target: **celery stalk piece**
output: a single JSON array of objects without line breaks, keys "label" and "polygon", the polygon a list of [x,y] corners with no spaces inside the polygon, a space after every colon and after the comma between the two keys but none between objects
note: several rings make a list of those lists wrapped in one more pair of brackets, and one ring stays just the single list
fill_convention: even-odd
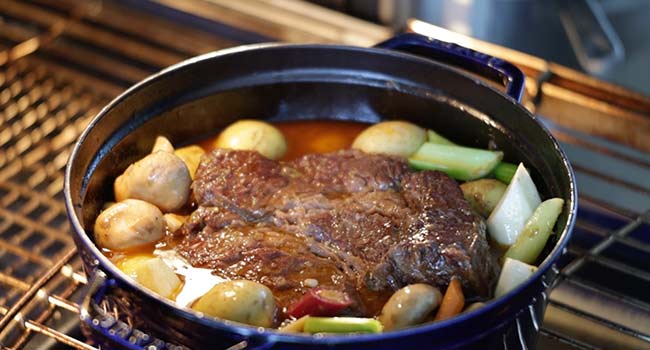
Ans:
[{"label": "celery stalk piece", "polygon": [[505,257],[515,259],[530,264],[534,263],[544,247],[552,232],[553,227],[560,213],[565,200],[558,198],[552,198],[540,204],[529,219],[513,245],[505,252]]},{"label": "celery stalk piece", "polygon": [[[517,169],[517,165],[510,163],[505,162],[501,162],[494,167],[493,171],[492,169],[491,175],[498,180],[506,184],[509,184]],[[427,142],[435,144],[450,145],[457,146],[457,144],[444,137],[431,129],[427,129]]]},{"label": "celery stalk piece", "polygon": [[499,277],[495,290],[494,296],[497,298],[506,294],[529,278],[537,269],[536,267],[511,258],[506,258]]},{"label": "celery stalk piece", "polygon": [[524,166],[520,163],[514,177],[505,192],[487,220],[487,224],[488,232],[492,238],[502,246],[509,246],[513,244],[524,227],[528,219],[536,208],[542,203],[536,187]]},{"label": "celery stalk piece", "polygon": [[506,184],[510,183],[515,174],[517,169],[517,165],[510,163],[505,162],[501,162],[493,169],[491,173],[494,178]]},{"label": "celery stalk piece", "polygon": [[304,316],[300,318],[299,318],[284,326],[279,328],[278,329],[279,332],[290,333],[299,333],[303,332],[305,323],[308,318],[310,318],[310,316]]},{"label": "celery stalk piece", "polygon": [[499,151],[493,151],[459,146],[436,144],[425,142],[409,159],[410,166],[420,170],[438,170],[446,173],[455,179],[464,181],[477,179],[486,175],[499,163],[503,156],[503,153]]},{"label": "celery stalk piece", "polygon": [[427,130],[427,142],[433,143],[435,144],[452,145],[456,145],[456,144],[432,130],[428,129]]},{"label": "celery stalk piece", "polygon": [[308,333],[355,333],[359,332],[368,333],[381,333],[383,328],[382,324],[378,320],[370,318],[344,317],[310,317],[305,320],[304,327],[304,331]]}]

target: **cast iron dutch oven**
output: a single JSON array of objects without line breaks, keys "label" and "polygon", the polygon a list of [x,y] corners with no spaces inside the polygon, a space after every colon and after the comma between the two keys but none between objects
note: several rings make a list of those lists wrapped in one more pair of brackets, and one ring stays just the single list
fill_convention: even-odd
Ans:
[{"label": "cast iron dutch oven", "polygon": [[[82,310],[83,328],[98,342],[108,341],[131,349],[153,339],[130,330],[112,330],[92,315],[91,308],[102,302],[112,308],[133,327],[171,343],[199,349],[267,349],[534,349],[549,290],[558,273],[555,263],[565,251],[575,217],[577,199],[573,173],[559,145],[544,127],[518,103],[523,89],[524,74],[507,62],[464,48],[414,34],[404,34],[371,48],[328,45],[261,44],[221,50],[184,61],[138,83],[106,106],[87,127],[73,149],[65,175],[65,199],[77,246],[91,285]],[[506,161],[526,163],[543,198],[560,197],[565,200],[565,207],[557,225],[557,233],[545,248],[546,257],[533,277],[511,292],[479,309],[448,320],[384,334],[327,336],[290,335],[209,318],[186,308],[181,308],[137,285],[111,263],[93,242],[93,223],[103,203],[112,199],[112,181],[131,163],[148,153],[157,134],[165,135],[177,146],[208,136],[240,118],[256,118],[274,121],[305,119],[351,120],[372,123],[387,119],[405,119],[435,130],[463,144],[483,148],[492,145],[504,151]],[[459,67],[506,85],[505,94],[463,71]]]}]

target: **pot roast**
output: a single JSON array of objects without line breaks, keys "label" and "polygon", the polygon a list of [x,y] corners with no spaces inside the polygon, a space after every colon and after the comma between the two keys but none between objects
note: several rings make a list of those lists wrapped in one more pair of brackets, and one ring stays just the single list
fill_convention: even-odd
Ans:
[{"label": "pot roast", "polygon": [[253,280],[266,285],[273,291],[281,310],[285,310],[315,284],[322,288],[344,291],[355,302],[346,313],[361,316],[374,316],[394,290],[413,283],[425,283],[445,289],[452,277],[459,278],[468,299],[487,299],[500,269],[486,239],[486,227],[482,219],[471,210],[456,182],[443,173],[435,171],[414,172],[402,158],[345,150],[322,154],[309,154],[292,161],[282,162],[267,159],[256,152],[218,149],[203,157],[192,186],[192,191],[197,207],[185,224],[176,233],[176,250],[194,266],[213,269],[215,274],[228,278]]}]

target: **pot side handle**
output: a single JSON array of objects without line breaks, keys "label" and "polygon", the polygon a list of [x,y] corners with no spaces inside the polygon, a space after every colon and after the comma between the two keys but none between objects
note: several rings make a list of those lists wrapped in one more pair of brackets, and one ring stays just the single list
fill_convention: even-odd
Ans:
[{"label": "pot side handle", "polygon": [[[101,270],[97,269],[91,275],[88,282],[87,289],[79,308],[80,319],[83,323],[82,328],[85,334],[101,344],[119,345],[118,349],[134,350],[157,349],[168,349],[189,350],[186,346],[169,343],[132,327],[130,321],[124,322],[116,317],[120,316],[112,312],[105,310],[100,306],[104,297],[111,293],[112,288],[119,288],[118,283],[115,279],[110,278]],[[265,336],[250,336],[232,345],[223,345],[228,347],[224,350],[265,350],[273,345],[274,341]]]},{"label": "pot side handle", "polygon": [[119,316],[111,312],[103,309],[100,305],[104,296],[110,293],[111,289],[117,287],[117,281],[108,277],[104,272],[98,269],[92,275],[89,279],[87,289],[80,306],[80,318],[82,323],[82,330],[85,335],[101,346],[106,345],[114,346],[120,349],[135,350],[171,348],[178,349],[187,349],[186,347],[168,343],[160,339],[151,336],[131,326],[130,322],[125,322],[115,317]]},{"label": "pot side handle", "polygon": [[407,52],[469,71],[483,77],[503,84],[506,89],[505,93],[519,103],[523,93],[525,77],[521,70],[514,65],[506,61],[456,44],[442,41],[414,33],[405,33],[378,44],[374,47]]}]

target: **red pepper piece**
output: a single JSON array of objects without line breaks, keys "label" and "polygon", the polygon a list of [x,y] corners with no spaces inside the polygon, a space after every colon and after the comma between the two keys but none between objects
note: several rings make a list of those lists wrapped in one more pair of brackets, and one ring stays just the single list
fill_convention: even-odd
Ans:
[{"label": "red pepper piece", "polygon": [[346,293],[341,291],[317,288],[312,288],[297,302],[289,307],[287,314],[292,317],[299,318],[305,315],[318,316],[335,316],[343,309],[351,305],[352,301]]}]

